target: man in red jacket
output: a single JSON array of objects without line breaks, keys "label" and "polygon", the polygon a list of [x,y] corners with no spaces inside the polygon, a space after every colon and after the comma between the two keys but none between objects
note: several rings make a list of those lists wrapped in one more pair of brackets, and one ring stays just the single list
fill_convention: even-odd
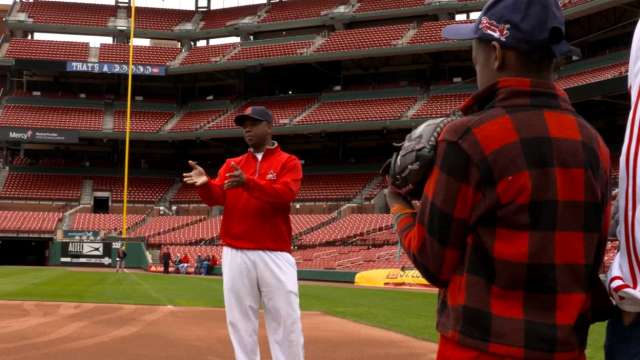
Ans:
[{"label": "man in red jacket", "polygon": [[267,108],[254,106],[235,118],[235,123],[242,128],[245,140],[250,147],[248,153],[226,161],[215,179],[209,179],[203,169],[193,162],[188,162],[194,171],[184,174],[184,182],[198,186],[200,198],[209,206],[220,205],[225,206],[221,229],[221,238],[224,244],[222,265],[224,295],[228,329],[237,359],[259,359],[258,328],[258,312],[262,301],[264,305],[266,325],[272,359],[303,359],[303,336],[301,327],[296,263],[290,253],[292,236],[290,220],[290,207],[300,188],[302,176],[301,162],[294,156],[283,152],[277,143],[272,140],[272,114]]}]

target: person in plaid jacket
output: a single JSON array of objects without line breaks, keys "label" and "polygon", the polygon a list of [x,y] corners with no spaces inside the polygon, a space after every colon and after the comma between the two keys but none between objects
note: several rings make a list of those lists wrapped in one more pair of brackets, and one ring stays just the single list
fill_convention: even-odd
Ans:
[{"label": "person in plaid jacket", "polygon": [[438,141],[435,166],[426,183],[418,210],[391,188],[387,190],[387,197],[402,246],[416,267],[428,281],[440,288],[437,327],[440,334],[439,359],[584,359],[589,326],[594,320],[593,303],[608,302],[604,285],[598,277],[606,243],[608,226],[610,161],[607,147],[597,132],[577,114],[565,92],[553,83],[553,66],[556,58],[575,54],[564,38],[564,18],[557,0],[495,0],[487,2],[476,24],[454,25],[443,29],[443,37],[451,39],[473,39],[472,56],[480,90],[465,102],[459,110],[466,116],[447,125]]}]

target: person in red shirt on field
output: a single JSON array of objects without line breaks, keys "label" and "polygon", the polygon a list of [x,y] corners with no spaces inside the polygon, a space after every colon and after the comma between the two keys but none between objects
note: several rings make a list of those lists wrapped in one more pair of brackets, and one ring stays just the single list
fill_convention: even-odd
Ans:
[{"label": "person in red shirt on field", "polygon": [[190,260],[187,254],[184,254],[180,259],[180,266],[179,264],[181,274],[186,274],[190,261]]},{"label": "person in red shirt on field", "polygon": [[195,163],[190,161],[192,172],[184,174],[184,182],[198,186],[200,198],[209,206],[220,205],[225,206],[220,234],[224,245],[223,254],[223,286],[228,329],[237,360],[260,359],[258,340],[258,314],[260,303],[264,304],[266,325],[272,358],[276,360],[296,360],[304,357],[299,301],[296,263],[291,254],[292,229],[289,216],[291,206],[301,186],[302,170],[300,161],[294,156],[282,151],[279,145],[272,140],[273,115],[266,107],[254,106],[235,118],[235,123],[243,129],[244,138],[250,149],[246,154],[226,161],[214,179],[209,179],[204,170]]}]

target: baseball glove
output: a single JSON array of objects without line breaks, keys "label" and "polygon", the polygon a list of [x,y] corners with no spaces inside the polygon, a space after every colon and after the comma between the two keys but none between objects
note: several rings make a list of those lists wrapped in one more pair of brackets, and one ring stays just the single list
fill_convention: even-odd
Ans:
[{"label": "baseball glove", "polygon": [[437,141],[444,128],[450,123],[462,117],[462,114],[456,111],[448,117],[431,120],[424,123],[407,135],[403,144],[393,144],[401,149],[393,154],[392,158],[386,162],[380,172],[383,175],[388,176],[391,191],[393,191],[411,200],[419,200],[422,196],[423,190],[428,177],[432,171],[435,161]]}]

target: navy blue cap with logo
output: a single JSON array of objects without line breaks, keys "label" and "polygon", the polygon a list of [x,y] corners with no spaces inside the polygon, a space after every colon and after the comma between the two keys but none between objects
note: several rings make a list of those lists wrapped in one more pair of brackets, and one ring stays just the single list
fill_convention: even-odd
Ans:
[{"label": "navy blue cap with logo", "polygon": [[447,39],[456,40],[465,40],[478,39],[497,42],[505,47],[524,52],[532,52],[550,49],[556,57],[579,57],[579,50],[570,46],[565,37],[565,19],[558,0],[490,0],[484,7],[477,21],[473,23],[449,25],[443,29],[442,36]]},{"label": "navy blue cap with logo", "polygon": [[244,122],[249,120],[263,121],[273,125],[273,116],[270,110],[263,106],[251,106],[246,109],[243,113],[236,116],[234,121],[237,126],[243,126]]}]

